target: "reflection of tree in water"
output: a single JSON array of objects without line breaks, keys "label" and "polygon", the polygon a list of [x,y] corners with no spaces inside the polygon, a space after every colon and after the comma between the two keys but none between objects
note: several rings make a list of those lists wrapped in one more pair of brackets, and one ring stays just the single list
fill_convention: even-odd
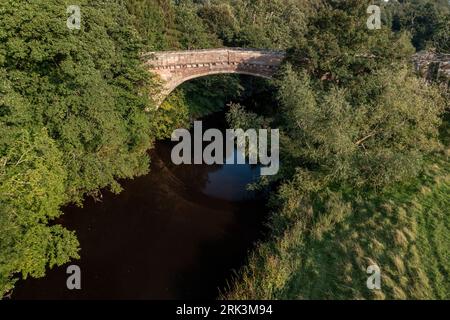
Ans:
[{"label": "reflection of tree in water", "polygon": [[170,142],[166,141],[161,143],[161,147],[157,149],[157,154],[153,155],[152,160],[154,162],[160,162],[158,165],[166,170],[170,177],[166,177],[170,180],[174,179],[197,190],[202,190],[208,182],[208,175],[221,169],[222,165],[174,165],[171,159],[171,151],[174,144]]},{"label": "reflection of tree in water", "polygon": [[[219,170],[224,166],[220,165],[178,165],[180,166],[174,165],[171,159],[171,150],[178,142],[163,141],[158,149],[156,154],[152,155],[152,162],[162,161],[160,165],[165,167],[171,175],[171,176],[185,184],[193,187],[197,190],[201,190],[205,188],[208,182],[208,176],[213,173]],[[218,112],[202,119],[203,129],[203,133],[207,130],[213,128],[221,130],[225,138],[226,119],[223,112]],[[233,151],[226,153],[226,144],[224,140],[224,159],[227,159]],[[202,145],[205,147],[210,143],[208,141]],[[191,154],[193,159],[194,152],[192,150]],[[193,131],[191,135],[193,140]],[[192,139],[192,145],[195,143]]]}]

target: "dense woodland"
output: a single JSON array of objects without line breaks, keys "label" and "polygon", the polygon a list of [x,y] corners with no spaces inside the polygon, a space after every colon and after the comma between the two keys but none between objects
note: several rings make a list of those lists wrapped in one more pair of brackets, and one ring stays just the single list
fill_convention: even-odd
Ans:
[{"label": "dense woodland", "polygon": [[[209,113],[225,109],[230,126],[280,128],[282,169],[277,176],[262,180],[252,187],[270,191],[270,237],[250,254],[247,264],[223,291],[222,298],[245,299],[415,299],[450,299],[450,204],[449,127],[448,120],[449,92],[445,82],[428,83],[414,73],[410,59],[414,52],[424,50],[450,53],[450,6],[446,0],[378,1],[382,8],[383,27],[379,30],[367,30],[367,6],[377,1],[355,0],[177,0],[77,0],[83,12],[81,30],[69,30],[66,26],[68,0],[2,0],[0,9],[0,297],[9,294],[19,279],[44,276],[47,269],[79,258],[79,244],[75,233],[56,223],[64,205],[97,196],[100,188],[121,192],[119,180],[147,174],[150,160],[147,152],[156,140],[167,138],[173,130]],[[149,93],[158,89],[158,81],[143,69],[139,56],[146,51],[209,48],[225,46],[280,49],[288,51],[288,58],[274,81],[252,80],[231,75],[207,77],[181,86],[156,110]],[[379,264],[383,271],[383,291],[369,291],[366,286],[366,267]],[[269,97],[255,103],[245,106],[245,96]]]}]

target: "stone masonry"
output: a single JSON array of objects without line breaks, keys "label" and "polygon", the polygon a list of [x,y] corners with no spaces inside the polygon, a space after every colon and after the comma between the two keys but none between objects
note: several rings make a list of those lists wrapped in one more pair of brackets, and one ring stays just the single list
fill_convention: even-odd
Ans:
[{"label": "stone masonry", "polygon": [[189,80],[208,75],[228,73],[244,74],[266,78],[271,78],[278,70],[285,57],[285,53],[276,51],[233,48],[224,48],[222,49],[215,49],[165,52],[154,52],[148,53],[143,56],[144,63],[150,72],[159,76],[162,81],[162,89],[156,101],[158,105],[179,85]]}]

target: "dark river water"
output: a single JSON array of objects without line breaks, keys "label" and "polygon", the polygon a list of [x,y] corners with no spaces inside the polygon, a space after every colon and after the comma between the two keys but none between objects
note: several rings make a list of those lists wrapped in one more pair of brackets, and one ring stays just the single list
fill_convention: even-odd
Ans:
[{"label": "dark river water", "polygon": [[[85,202],[83,208],[72,206],[65,208],[63,217],[58,221],[70,230],[75,230],[81,245],[81,259],[48,271],[44,278],[19,281],[11,298],[16,299],[216,299],[236,271],[245,263],[248,253],[264,233],[263,225],[266,217],[265,200],[247,191],[245,186],[259,176],[259,169],[248,165],[225,165],[221,166],[193,165],[174,166],[170,159],[172,143],[160,141],[150,153],[152,161],[151,171],[148,175],[121,183],[124,190],[119,196],[103,190],[101,202],[89,198]],[[81,290],[68,290],[66,286],[66,267],[73,263],[81,268]]]}]

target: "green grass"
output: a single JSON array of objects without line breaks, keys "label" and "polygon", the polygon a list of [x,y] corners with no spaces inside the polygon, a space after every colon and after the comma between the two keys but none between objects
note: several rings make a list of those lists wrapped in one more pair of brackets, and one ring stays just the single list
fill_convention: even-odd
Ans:
[{"label": "green grass", "polygon": [[[261,244],[250,257],[248,264],[232,282],[228,291],[223,297],[227,299],[450,299],[450,200],[450,167],[448,155],[437,156],[429,160],[424,172],[421,176],[405,185],[392,188],[382,195],[369,194],[353,199],[348,203],[333,208],[327,215],[318,216],[306,229],[303,221],[293,219],[289,228],[285,230],[278,230],[273,226],[275,234],[280,234],[271,241]],[[372,264],[376,264],[381,268],[382,290],[368,290],[366,283],[367,279],[366,268]]]}]

